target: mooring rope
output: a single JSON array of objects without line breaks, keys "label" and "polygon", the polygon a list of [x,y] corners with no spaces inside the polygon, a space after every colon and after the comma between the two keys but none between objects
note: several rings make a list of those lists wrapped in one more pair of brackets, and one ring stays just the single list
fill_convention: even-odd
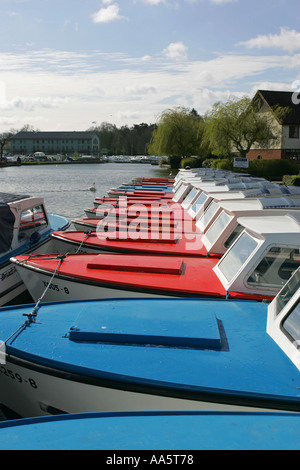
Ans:
[{"label": "mooring rope", "polygon": [[[55,258],[59,260],[57,265],[49,282],[44,291],[36,303],[34,307],[31,312],[32,313],[22,315],[27,317],[27,320],[13,333],[4,341],[5,344],[14,336],[20,331],[25,328],[30,324],[35,321],[41,303],[54,278],[61,264],[66,256],[65,254],[61,254],[56,256],[57,257]],[[52,259],[54,258],[49,258]]]},{"label": "mooring rope", "polygon": [[[68,253],[63,254],[58,254],[56,257],[52,256],[46,257],[42,255],[33,254],[28,257],[26,261],[43,256],[43,259],[58,259],[59,261],[55,269],[51,278],[44,291],[29,314],[22,314],[27,317],[27,320],[13,333],[4,341],[4,345],[13,337],[19,332],[33,322],[34,322],[41,303],[55,277],[58,270],[63,260],[64,260]],[[75,253],[75,254],[79,252],[82,246],[89,237],[93,235],[91,230],[85,233],[86,234]]]}]

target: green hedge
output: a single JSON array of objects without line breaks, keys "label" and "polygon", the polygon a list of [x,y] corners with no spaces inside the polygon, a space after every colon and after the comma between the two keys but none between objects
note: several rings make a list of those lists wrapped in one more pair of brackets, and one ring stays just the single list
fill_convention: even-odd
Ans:
[{"label": "green hedge", "polygon": [[296,186],[300,186],[300,175],[284,175],[283,178],[283,182],[284,184],[289,186],[292,185]]},{"label": "green hedge", "polygon": [[186,157],[188,158],[183,158],[181,161],[181,168],[185,168],[188,166],[191,168],[200,168],[202,165],[202,159],[193,157]]},{"label": "green hedge", "polygon": [[285,175],[294,175],[299,172],[299,168],[298,163],[293,160],[286,160],[272,159],[268,160],[258,159],[250,160],[249,165],[248,171],[254,176],[263,177],[269,179],[281,179]]},{"label": "green hedge", "polygon": [[222,159],[214,159],[211,165],[214,168],[229,170],[247,172],[254,176],[261,177],[268,179],[276,179],[281,180],[284,175],[294,175],[298,173],[300,168],[298,163],[293,160],[285,160],[273,159],[267,160],[261,159],[249,160],[249,168],[244,170],[233,167],[233,159],[229,158],[224,158]]},{"label": "green hedge", "polygon": [[233,159],[229,158],[219,158],[221,159],[216,159],[212,161],[211,166],[212,168],[216,168],[225,170],[229,170],[232,171],[233,169]]}]

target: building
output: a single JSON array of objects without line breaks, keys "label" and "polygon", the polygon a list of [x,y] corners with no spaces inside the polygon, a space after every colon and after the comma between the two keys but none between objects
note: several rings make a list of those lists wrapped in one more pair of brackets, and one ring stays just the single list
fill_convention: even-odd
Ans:
[{"label": "building", "polygon": [[29,155],[38,152],[42,152],[47,155],[66,154],[71,154],[76,152],[80,154],[94,155],[98,156],[100,152],[100,140],[97,134],[93,131],[80,132],[76,131],[72,132],[29,132],[21,131],[12,137],[11,142],[11,147],[10,152],[13,154]]},{"label": "building", "polygon": [[[271,145],[269,149],[259,149],[254,146],[247,155],[248,158],[281,159],[294,159],[300,161],[300,137],[299,133],[300,123],[300,105],[295,97],[295,92],[258,90],[252,101],[259,103],[259,112],[268,113],[271,117],[276,135],[278,135],[278,140]],[[283,113],[276,112],[280,107]]]}]

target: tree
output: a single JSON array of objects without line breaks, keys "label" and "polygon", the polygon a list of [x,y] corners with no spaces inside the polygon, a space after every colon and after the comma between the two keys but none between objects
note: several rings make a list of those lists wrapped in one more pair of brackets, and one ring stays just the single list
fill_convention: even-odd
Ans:
[{"label": "tree", "polygon": [[5,146],[7,145],[11,138],[14,133],[9,131],[7,132],[3,132],[5,133],[0,134],[0,160],[1,162],[3,158],[3,154]]},{"label": "tree", "polygon": [[272,126],[271,117],[265,113],[259,113],[259,107],[258,103],[252,101],[247,97],[240,99],[230,99],[224,104],[219,102],[215,103],[211,111],[205,117],[205,124],[204,139],[209,145],[211,151],[216,155],[223,157],[227,157],[237,152],[241,157],[245,157],[254,144],[258,144],[260,148],[267,148],[279,137],[274,134],[274,126]]},{"label": "tree", "polygon": [[161,115],[156,129],[153,131],[151,140],[148,149],[148,153],[156,155],[166,155],[170,157],[180,157],[184,156],[188,157],[194,155],[199,155],[200,153],[201,142],[203,133],[203,121],[202,119],[195,110],[190,111],[186,108],[182,107],[175,107],[177,108],[165,110]]}]

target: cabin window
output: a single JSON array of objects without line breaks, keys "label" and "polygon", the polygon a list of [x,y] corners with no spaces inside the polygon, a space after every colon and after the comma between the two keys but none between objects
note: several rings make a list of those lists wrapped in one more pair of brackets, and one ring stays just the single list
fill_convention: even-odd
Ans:
[{"label": "cabin window", "polygon": [[186,186],[184,184],[175,192],[174,199],[176,201],[178,201],[183,194],[186,189]]},{"label": "cabin window", "polygon": [[242,225],[238,224],[224,243],[225,248],[229,248],[238,237],[244,229],[244,228]]},{"label": "cabin window", "polygon": [[199,211],[201,207],[203,207],[204,204],[208,197],[208,196],[203,193],[201,193],[201,194],[196,200],[193,204],[191,208],[192,212],[195,214]]},{"label": "cabin window", "polygon": [[39,205],[34,207],[23,212],[21,216],[19,232],[19,240],[23,240],[25,238],[29,238],[33,233],[38,231],[44,228],[47,224],[47,218],[44,209],[42,205]]},{"label": "cabin window", "polygon": [[207,230],[206,235],[207,238],[211,244],[214,244],[216,241],[220,236],[224,229],[228,224],[232,218],[232,217],[227,214],[226,212],[222,211],[221,213],[216,219],[209,229]]},{"label": "cabin window", "polygon": [[283,323],[283,328],[290,338],[292,342],[295,342],[299,349],[300,339],[300,301],[298,301],[298,302],[293,309],[286,318]]},{"label": "cabin window", "polygon": [[299,138],[299,125],[290,125],[289,128],[289,138]]},{"label": "cabin window", "polygon": [[196,195],[198,191],[196,188],[193,188],[189,193],[184,200],[182,204],[184,206],[186,206],[191,203],[191,202]]},{"label": "cabin window", "polygon": [[277,296],[276,299],[276,315],[278,315],[289,301],[298,289],[300,285],[300,270],[298,269],[295,274],[293,274],[291,278],[285,285]]},{"label": "cabin window", "polygon": [[259,243],[247,233],[245,231],[241,236],[231,248],[223,257],[219,263],[219,268],[222,273],[228,281],[231,281],[243,265],[248,259],[256,248]]},{"label": "cabin window", "polygon": [[300,254],[298,248],[272,247],[258,265],[247,280],[248,284],[265,287],[280,288],[289,280],[294,271],[296,271],[300,264]]},{"label": "cabin window", "polygon": [[199,220],[200,224],[203,224],[203,228],[205,228],[217,211],[219,207],[219,205],[215,202],[213,200],[204,212]]}]

